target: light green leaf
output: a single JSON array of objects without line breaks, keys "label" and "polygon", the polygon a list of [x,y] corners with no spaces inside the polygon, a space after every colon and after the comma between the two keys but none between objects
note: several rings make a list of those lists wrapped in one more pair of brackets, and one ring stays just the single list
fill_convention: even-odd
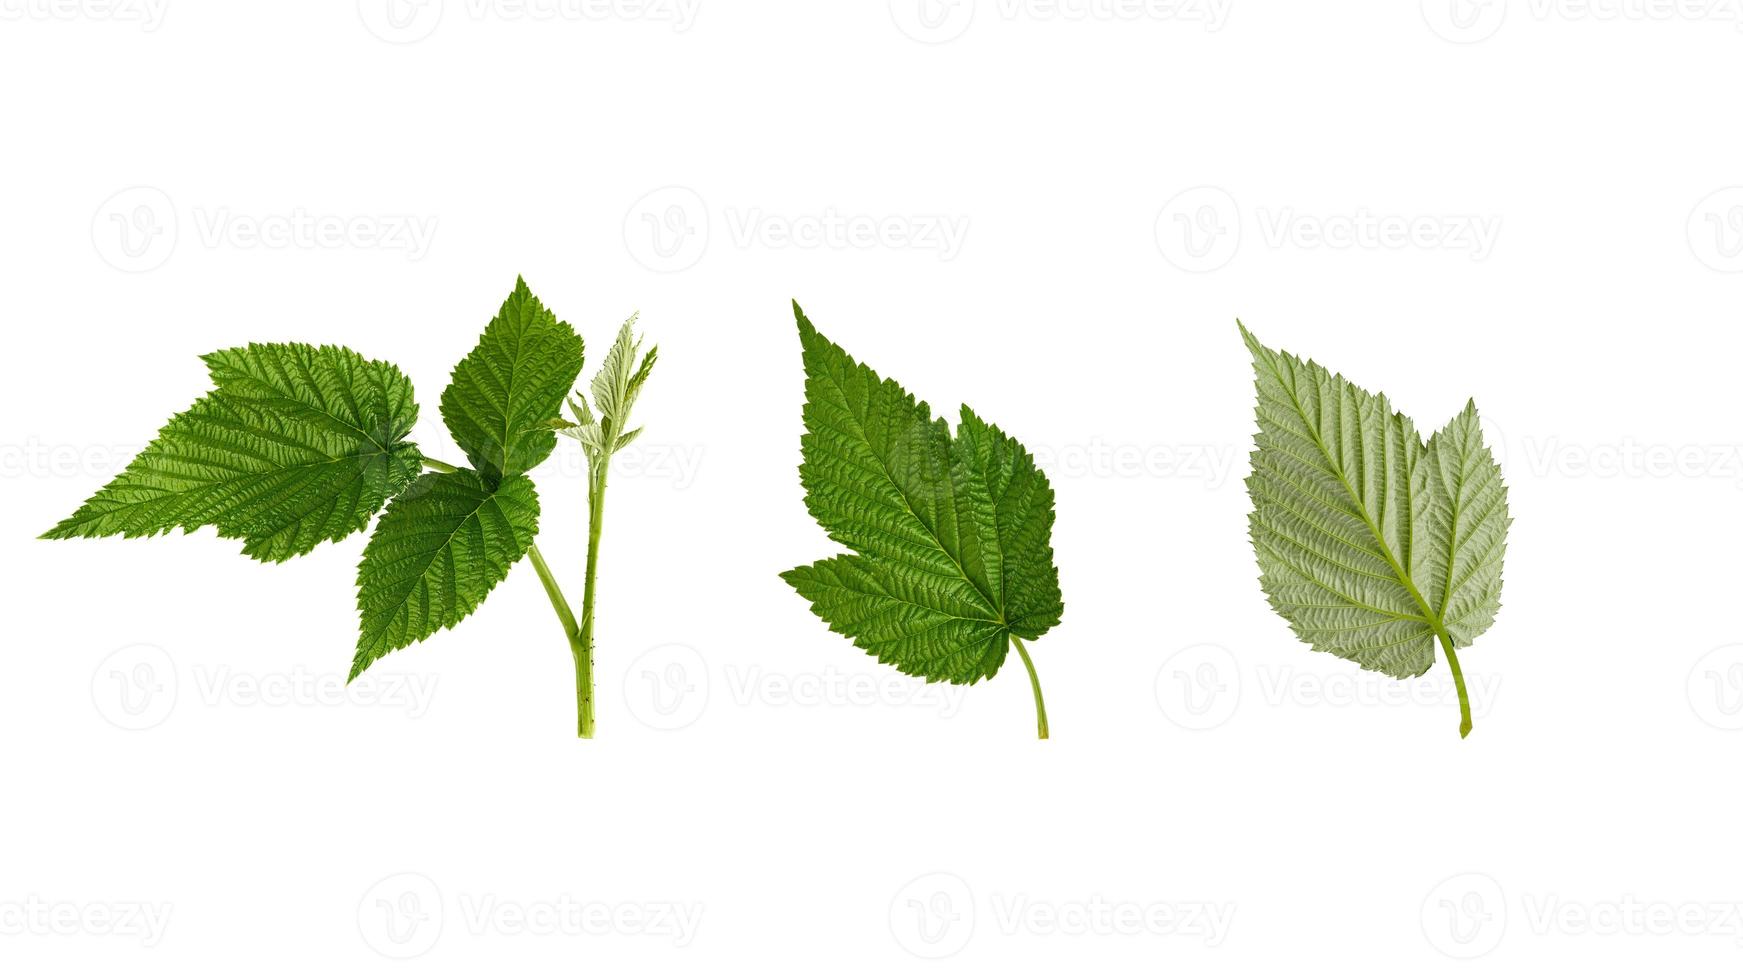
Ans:
[{"label": "light green leaf", "polygon": [[594,416],[589,407],[585,397],[577,392],[572,397],[568,398],[568,403],[575,416],[576,423],[581,425],[592,424],[595,420]]},{"label": "light green leaf", "polygon": [[179,528],[215,527],[222,537],[244,539],[244,553],[262,560],[281,561],[362,529],[387,500],[416,477],[422,456],[406,438],[418,415],[410,381],[393,364],[367,360],[345,348],[294,344],[253,344],[205,356],[216,389],[176,416],[122,473],[43,537],[148,536]]},{"label": "light green leaf", "polygon": [[795,304],[807,377],[800,475],[809,511],[834,540],[856,551],[782,574],[829,625],[881,660],[910,675],[965,684],[992,677],[1003,663],[1013,636],[1034,640],[1058,623],[1063,610],[1050,542],[1054,492],[1022,446],[963,407],[957,434],[892,380],[883,379],[819,334]]},{"label": "light green leaf", "polygon": [[633,327],[638,317],[632,315],[622,326],[591,384],[594,406],[603,420],[614,422],[619,428],[626,421],[630,410],[657,357],[657,347],[650,350],[637,368],[636,359],[640,352],[641,340],[633,335]]},{"label": "light green leaf", "polygon": [[1427,454],[1434,505],[1429,524],[1433,554],[1448,556],[1443,567],[1432,569],[1428,597],[1457,649],[1468,645],[1491,626],[1498,611],[1506,533],[1510,523],[1506,489],[1490,450],[1484,445],[1474,402],[1468,402],[1465,410],[1428,441]]},{"label": "light green leaf", "polygon": [[619,437],[612,452],[620,451],[632,443],[643,432],[643,427],[639,427],[624,434]]},{"label": "light green leaf", "polygon": [[560,434],[576,440],[581,443],[591,458],[604,452],[604,437],[600,424],[596,422],[590,422],[585,424],[571,426],[560,430]]},{"label": "light green leaf", "polygon": [[494,486],[505,477],[525,472],[546,458],[555,447],[555,434],[545,421],[558,414],[565,394],[573,385],[583,366],[583,341],[566,322],[559,321],[529,290],[523,279],[519,281],[471,353],[457,365],[441,399],[441,413],[453,437],[488,484]]},{"label": "light green leaf", "polygon": [[462,470],[451,473],[426,473],[392,502],[376,527],[359,566],[357,579],[360,633],[350,677],[354,679],[380,657],[454,625],[472,612],[528,549],[536,534],[539,514],[538,499],[530,478],[511,475],[493,489],[477,472]]},{"label": "light green leaf", "polygon": [[1370,393],[1315,363],[1264,347],[1241,327],[1255,364],[1259,430],[1247,485],[1254,506],[1249,527],[1267,597],[1300,638],[1314,647],[1399,679],[1423,674],[1434,663],[1437,640],[1448,656],[1461,697],[1464,733],[1469,729],[1468,703],[1455,653],[1492,624],[1498,601],[1508,516],[1500,471],[1482,441],[1474,403],[1425,445],[1410,419],[1394,411],[1384,395]]}]

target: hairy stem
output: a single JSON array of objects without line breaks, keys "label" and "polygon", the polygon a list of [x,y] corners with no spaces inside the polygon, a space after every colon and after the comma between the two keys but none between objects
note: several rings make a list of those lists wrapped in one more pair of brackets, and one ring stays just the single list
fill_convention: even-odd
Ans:
[{"label": "hairy stem", "polygon": [[1472,718],[1466,684],[1450,637],[1444,629],[1437,632],[1455,682],[1461,713],[1460,734],[1461,738],[1467,737],[1472,729]]},{"label": "hairy stem", "polygon": [[594,725],[593,711],[592,670],[594,607],[596,592],[597,567],[603,518],[604,496],[609,459],[607,453],[590,467],[588,497],[589,523],[581,621],[576,652],[576,683],[578,706],[578,733],[581,738],[592,738]]},{"label": "hairy stem", "polygon": [[1034,665],[1020,638],[1012,634],[1011,638],[1027,670],[1033,693],[1037,714],[1038,738],[1044,740],[1049,739],[1049,731],[1042,691]]}]

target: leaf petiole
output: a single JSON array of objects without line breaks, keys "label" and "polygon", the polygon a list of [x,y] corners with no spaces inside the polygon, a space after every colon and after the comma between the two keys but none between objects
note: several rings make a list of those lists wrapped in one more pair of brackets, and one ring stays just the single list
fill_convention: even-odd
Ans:
[{"label": "leaf petiole", "polygon": [[1473,726],[1470,705],[1465,680],[1450,637],[1444,629],[1437,633],[1455,682],[1461,713],[1460,733],[1461,739],[1469,736]]},{"label": "leaf petiole", "polygon": [[573,613],[535,543],[529,547],[528,554],[563,628],[571,649],[576,671],[576,685],[578,716],[578,738],[593,738],[591,674],[591,650],[583,627],[578,626]]},{"label": "leaf petiole", "polygon": [[1026,668],[1032,688],[1037,713],[1038,739],[1045,740],[1049,738],[1049,731],[1042,691],[1034,665],[1020,638],[1012,634],[1011,638]]}]

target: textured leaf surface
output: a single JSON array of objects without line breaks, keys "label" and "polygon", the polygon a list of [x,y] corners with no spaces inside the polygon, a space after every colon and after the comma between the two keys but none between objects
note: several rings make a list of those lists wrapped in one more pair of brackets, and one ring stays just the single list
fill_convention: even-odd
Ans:
[{"label": "textured leaf surface", "polygon": [[458,623],[478,606],[528,549],[537,531],[538,500],[530,478],[512,475],[492,490],[478,473],[463,470],[452,473],[433,473],[422,476],[388,506],[364,552],[357,579],[360,632],[351,677],[355,677],[382,656]]},{"label": "textured leaf surface", "polygon": [[582,370],[583,341],[566,322],[558,321],[520,280],[475,347],[457,366],[440,402],[443,420],[475,469],[493,486],[505,477],[525,472],[546,458],[554,448],[556,435],[547,422],[558,413],[563,399]]},{"label": "textured leaf surface", "polygon": [[628,416],[658,357],[657,345],[641,355],[642,340],[634,335],[633,328],[637,318],[633,315],[622,327],[590,385],[593,401],[591,408],[585,395],[578,392],[568,400],[575,421],[556,419],[553,428],[560,434],[578,440],[583,446],[592,466],[597,469],[614,454],[629,445],[641,432],[640,428],[624,432]]},{"label": "textured leaf surface", "polygon": [[244,539],[244,553],[262,560],[280,561],[362,529],[385,501],[416,477],[422,457],[405,438],[418,417],[410,381],[390,363],[367,360],[345,348],[299,344],[254,344],[205,356],[216,389],[176,416],[123,472],[44,537],[147,536],[178,528],[215,527],[221,536]]},{"label": "textured leaf surface", "polygon": [[1482,441],[1474,404],[1425,445],[1409,419],[1394,411],[1384,395],[1369,393],[1315,363],[1264,347],[1242,328],[1256,368],[1258,432],[1248,485],[1253,505],[1250,527],[1266,596],[1297,634],[1312,646],[1398,678],[1420,675],[1434,663],[1437,634],[1444,630],[1456,649],[1468,644],[1491,624],[1498,606],[1507,516],[1505,489],[1497,466]]},{"label": "textured leaf surface", "polygon": [[1431,569],[1429,597],[1456,647],[1465,646],[1490,627],[1498,611],[1506,533],[1510,522],[1506,492],[1498,465],[1482,439],[1475,403],[1471,403],[1427,443],[1434,504],[1429,525],[1434,554],[1446,556],[1444,565]]},{"label": "textured leaf surface", "polygon": [[963,406],[957,434],[892,380],[883,379],[822,336],[795,305],[807,374],[801,473],[808,509],[832,539],[856,551],[788,571],[782,575],[835,631],[906,674],[965,684],[993,676],[1005,659],[1011,635],[1034,640],[1058,623],[1063,610],[1050,542],[1054,501],[1051,486],[1022,446]]}]

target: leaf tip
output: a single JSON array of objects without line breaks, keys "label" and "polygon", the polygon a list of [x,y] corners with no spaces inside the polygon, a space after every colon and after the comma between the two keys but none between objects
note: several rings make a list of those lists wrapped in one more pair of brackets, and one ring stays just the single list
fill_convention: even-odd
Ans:
[{"label": "leaf tip", "polygon": [[1236,321],[1238,330],[1245,344],[1256,361],[1266,357],[1270,352],[1244,324],[1238,317]]}]

